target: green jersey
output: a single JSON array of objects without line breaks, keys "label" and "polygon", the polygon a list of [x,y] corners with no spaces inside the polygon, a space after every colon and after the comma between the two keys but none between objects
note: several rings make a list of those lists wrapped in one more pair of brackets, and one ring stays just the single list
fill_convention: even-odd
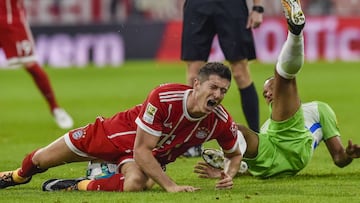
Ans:
[{"label": "green jersey", "polygon": [[243,159],[248,163],[249,171],[252,175],[264,178],[275,176],[294,175],[306,166],[312,155],[313,150],[317,147],[321,140],[326,140],[332,137],[340,135],[337,125],[337,121],[334,111],[326,103],[315,101],[314,102],[304,103],[294,116],[285,121],[279,122],[268,119],[263,125],[259,134],[259,140],[258,153],[257,157],[251,159],[245,158]]},{"label": "green jersey", "polygon": [[340,136],[337,119],[335,114],[332,108],[327,104],[323,102],[317,101],[312,101],[314,102],[304,103],[302,107],[304,114],[305,121],[305,125],[311,132],[314,139],[313,146],[313,150],[319,145],[322,140],[324,141],[335,136]]}]

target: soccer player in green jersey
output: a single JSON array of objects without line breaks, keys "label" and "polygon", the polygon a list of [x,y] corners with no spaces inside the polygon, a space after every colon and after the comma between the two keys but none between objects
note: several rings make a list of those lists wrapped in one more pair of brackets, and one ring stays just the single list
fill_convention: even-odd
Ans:
[{"label": "soccer player in green jersey", "polygon": [[[307,165],[311,158],[313,151],[322,139],[324,141],[336,165],[340,167],[343,167],[351,163],[352,159],[360,157],[360,146],[353,144],[350,139],[346,150],[341,143],[340,136],[335,115],[332,109],[326,104],[318,101],[301,104],[297,89],[295,76],[300,70],[303,64],[304,58],[304,47],[302,30],[305,24],[305,17],[301,9],[299,0],[282,0],[283,5],[289,28],[288,37],[284,44],[279,56],[276,66],[274,76],[265,82],[263,95],[270,106],[271,114],[270,118],[263,126],[259,134],[258,134],[243,126],[239,126],[239,130],[242,132],[244,140],[239,142],[242,146],[241,148],[244,155],[244,160],[248,166],[248,172],[252,175],[263,178],[267,178],[276,176],[295,175]],[[200,163],[195,167],[195,171],[201,177],[215,177],[219,176],[219,171],[204,163]],[[211,157],[207,163],[211,165],[216,160],[221,161],[221,153],[217,153],[213,150],[206,150],[202,153],[207,157]],[[222,165],[214,163],[218,166]]]},{"label": "soccer player in green jersey", "polygon": [[[351,163],[353,158],[357,158],[357,155],[352,153],[357,151],[358,146],[353,144],[351,140],[348,141],[348,145],[346,149],[343,146],[340,138],[340,134],[337,121],[336,115],[332,108],[328,104],[324,102],[318,101],[313,101],[311,102],[303,103],[301,107],[302,107],[304,113],[305,125],[308,130],[312,133],[313,139],[312,149],[315,150],[322,140],[325,144],[333,160],[335,165],[339,167],[344,167]],[[272,101],[272,92],[273,78],[269,78],[271,79],[266,80],[264,84],[263,96],[269,105]],[[268,119],[263,125],[261,131],[267,131],[270,119]]]}]

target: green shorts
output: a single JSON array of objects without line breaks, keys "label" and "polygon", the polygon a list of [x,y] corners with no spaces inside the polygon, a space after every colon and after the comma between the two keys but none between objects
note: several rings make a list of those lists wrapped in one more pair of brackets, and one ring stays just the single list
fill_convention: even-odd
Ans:
[{"label": "green shorts", "polygon": [[259,133],[259,140],[258,153],[257,157],[249,159],[245,158],[243,159],[247,162],[250,174],[263,178],[268,178],[274,176],[285,176],[294,175],[306,166],[312,155],[312,141],[313,139],[311,133],[305,127],[303,112],[302,108],[299,109],[294,116],[285,121],[278,122],[271,120],[269,127],[265,133]]}]

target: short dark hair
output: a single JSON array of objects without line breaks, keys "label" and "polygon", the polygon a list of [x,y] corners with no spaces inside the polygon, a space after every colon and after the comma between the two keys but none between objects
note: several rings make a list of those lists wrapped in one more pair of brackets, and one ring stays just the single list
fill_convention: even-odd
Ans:
[{"label": "short dark hair", "polygon": [[222,78],[227,79],[230,83],[232,78],[230,68],[222,63],[218,62],[207,62],[199,71],[198,78],[200,82],[202,82],[208,79],[210,75],[217,75]]}]

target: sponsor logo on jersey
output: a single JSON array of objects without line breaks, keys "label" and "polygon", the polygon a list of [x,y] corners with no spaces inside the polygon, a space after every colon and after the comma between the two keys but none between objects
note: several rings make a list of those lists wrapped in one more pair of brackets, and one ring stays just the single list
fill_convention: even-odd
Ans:
[{"label": "sponsor logo on jersey", "polygon": [[77,140],[81,138],[82,137],[84,133],[83,134],[83,130],[77,130],[73,132],[72,135],[73,139]]},{"label": "sponsor logo on jersey", "polygon": [[144,114],[143,116],[143,120],[148,123],[151,124],[153,124],[154,118],[157,111],[157,108],[153,105],[150,103],[148,103]]},{"label": "sponsor logo on jersey", "polygon": [[209,135],[210,131],[210,130],[205,127],[201,127],[199,128],[198,128],[195,137],[196,135],[196,138],[200,139],[204,139]]}]

